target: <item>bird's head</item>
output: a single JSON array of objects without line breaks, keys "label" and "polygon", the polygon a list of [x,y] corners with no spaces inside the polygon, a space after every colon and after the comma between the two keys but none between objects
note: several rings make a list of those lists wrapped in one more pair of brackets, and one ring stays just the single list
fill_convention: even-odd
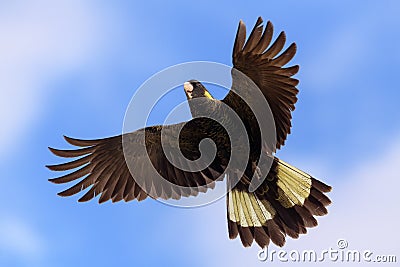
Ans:
[{"label": "bird's head", "polygon": [[184,89],[188,100],[195,98],[204,97],[210,99],[214,99],[212,96],[204,86],[202,83],[196,80],[190,80],[184,83]]}]

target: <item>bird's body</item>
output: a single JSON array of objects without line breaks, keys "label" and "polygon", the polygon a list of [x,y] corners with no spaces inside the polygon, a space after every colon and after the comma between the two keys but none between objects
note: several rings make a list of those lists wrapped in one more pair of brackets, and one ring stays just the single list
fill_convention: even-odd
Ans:
[{"label": "bird's body", "polygon": [[[99,202],[137,199],[141,200],[149,196],[154,198],[175,199],[196,195],[214,187],[214,182],[226,178],[226,182],[229,190],[227,194],[227,216],[230,239],[239,235],[244,246],[250,246],[254,240],[262,247],[268,246],[270,240],[279,246],[283,246],[286,234],[296,239],[300,234],[306,233],[306,228],[316,226],[318,221],[313,217],[328,213],[325,207],[331,203],[325,195],[331,188],[304,172],[275,157],[275,151],[283,146],[291,127],[291,113],[297,100],[297,80],[291,77],[298,72],[298,66],[283,67],[295,55],[296,47],[294,43],[278,56],[286,42],[283,31],[273,44],[269,46],[272,36],[272,24],[268,22],[264,30],[260,17],[246,42],[246,27],[240,21],[233,52],[232,89],[223,100],[214,99],[201,82],[193,80],[184,83],[184,87],[193,119],[187,122],[170,125],[151,126],[126,134],[98,140],[81,140],[65,137],[69,143],[83,148],[72,150],[64,150],[50,149],[55,154],[62,157],[83,157],[67,163],[47,166],[52,170],[59,171],[82,167],[74,172],[51,180],[56,183],[65,183],[84,177],[80,182],[59,194],[63,196],[70,196],[90,187],[89,191],[81,197],[79,201],[87,201],[100,194]],[[257,100],[249,88],[255,85],[269,105],[264,112],[270,111],[274,124],[273,138],[265,138],[253,105]],[[200,152],[199,144],[206,139],[211,139],[215,146],[215,156]],[[260,171],[263,167],[262,157],[268,159],[271,166],[266,173]],[[253,177],[260,180],[260,184],[254,191],[250,187]],[[152,172],[153,166],[156,171],[167,183],[158,182]],[[232,154],[244,155],[246,139],[249,145],[248,155],[231,158]],[[195,162],[188,163],[174,153],[178,149],[187,160]],[[244,126],[245,134],[230,134],[240,132],[240,124]],[[235,167],[244,161],[244,167],[242,172]],[[237,120],[229,112],[229,108],[238,116]],[[211,162],[206,167],[199,160]],[[185,168],[180,168],[172,162],[177,162]],[[236,164],[230,165],[230,159]]]}]

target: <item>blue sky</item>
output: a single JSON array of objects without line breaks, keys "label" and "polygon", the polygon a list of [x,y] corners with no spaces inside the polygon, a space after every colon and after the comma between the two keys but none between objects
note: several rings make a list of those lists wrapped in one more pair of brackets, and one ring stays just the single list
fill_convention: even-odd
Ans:
[{"label": "blue sky", "polygon": [[[268,264],[257,260],[257,246],[244,250],[239,240],[229,241],[227,234],[225,202],[221,200],[212,205],[195,209],[173,208],[152,200],[137,202],[98,205],[96,201],[83,204],[77,202],[77,197],[61,198],[55,194],[63,188],[46,182],[54,175],[43,166],[59,162],[46,147],[68,148],[61,135],[85,138],[96,138],[119,134],[127,106],[136,89],[150,76],[169,66],[188,61],[203,60],[231,64],[231,51],[238,22],[242,18],[250,28],[259,16],[272,21],[277,32],[285,29],[289,42],[295,41],[299,49],[293,63],[300,64],[299,100],[293,115],[293,128],[286,145],[277,155],[334,186],[334,191],[329,195],[333,200],[329,215],[320,219],[320,225],[298,240],[289,240],[286,249],[319,249],[334,246],[338,238],[346,238],[353,249],[370,249],[382,254],[394,254],[399,252],[397,221],[400,154],[400,135],[398,74],[400,59],[400,4],[396,1],[301,1],[260,1],[256,3],[234,3],[226,1],[170,1],[161,4],[154,1],[136,2],[130,1],[43,1],[0,1],[0,120],[2,125],[0,133],[0,181],[2,189],[0,196],[0,266],[111,266],[164,265],[185,266],[219,266],[223,264],[257,266]],[[175,95],[182,102],[185,98],[183,92]]]}]

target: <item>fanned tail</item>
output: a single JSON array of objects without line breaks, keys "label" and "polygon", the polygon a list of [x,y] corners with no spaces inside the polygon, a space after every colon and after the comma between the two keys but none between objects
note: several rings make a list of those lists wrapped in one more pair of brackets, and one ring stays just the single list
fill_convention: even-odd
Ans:
[{"label": "fanned tail", "polygon": [[285,245],[285,236],[287,235],[293,238],[298,238],[300,234],[304,234],[307,232],[306,228],[317,226],[317,221],[314,216],[321,216],[327,214],[326,206],[332,202],[324,193],[331,191],[331,187],[300,170],[275,157],[271,170],[263,184],[254,192],[249,192],[246,187],[238,185],[229,192],[227,196],[228,222],[229,238],[234,239],[239,235],[244,246],[246,247],[251,246],[254,239],[260,247],[268,246],[271,241],[279,246]]}]

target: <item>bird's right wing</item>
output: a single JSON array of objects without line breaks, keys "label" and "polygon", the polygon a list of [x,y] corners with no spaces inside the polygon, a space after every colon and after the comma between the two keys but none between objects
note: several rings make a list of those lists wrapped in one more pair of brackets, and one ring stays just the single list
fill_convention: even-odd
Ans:
[{"label": "bird's right wing", "polygon": [[[190,157],[189,160],[194,160],[199,157],[198,142],[205,135],[199,133],[199,129],[190,126],[181,128],[184,123],[165,126],[154,126],[141,129],[134,132],[103,139],[91,140],[82,140],[65,137],[67,142],[80,148],[69,150],[62,150],[49,148],[55,155],[66,158],[81,157],[75,160],[65,163],[47,166],[51,171],[64,171],[79,168],[70,173],[60,177],[50,179],[50,181],[58,184],[71,182],[83,178],[73,186],[59,193],[60,196],[71,196],[89,187],[91,188],[78,200],[81,202],[88,201],[100,194],[99,203],[110,200],[114,202],[122,200],[129,201],[134,199],[143,200],[149,195],[154,198],[172,199],[179,199],[183,196],[196,195],[200,192],[204,192],[209,188],[213,188],[216,181],[224,171],[216,158],[210,166],[202,170],[193,172],[182,170],[174,166],[165,155],[164,151],[168,151],[169,139],[180,137],[180,148],[183,155]],[[162,183],[154,176],[154,169],[166,180]],[[164,127],[163,136],[163,145],[168,149],[164,150],[161,144],[161,132]],[[171,158],[175,157],[172,152]]]}]

